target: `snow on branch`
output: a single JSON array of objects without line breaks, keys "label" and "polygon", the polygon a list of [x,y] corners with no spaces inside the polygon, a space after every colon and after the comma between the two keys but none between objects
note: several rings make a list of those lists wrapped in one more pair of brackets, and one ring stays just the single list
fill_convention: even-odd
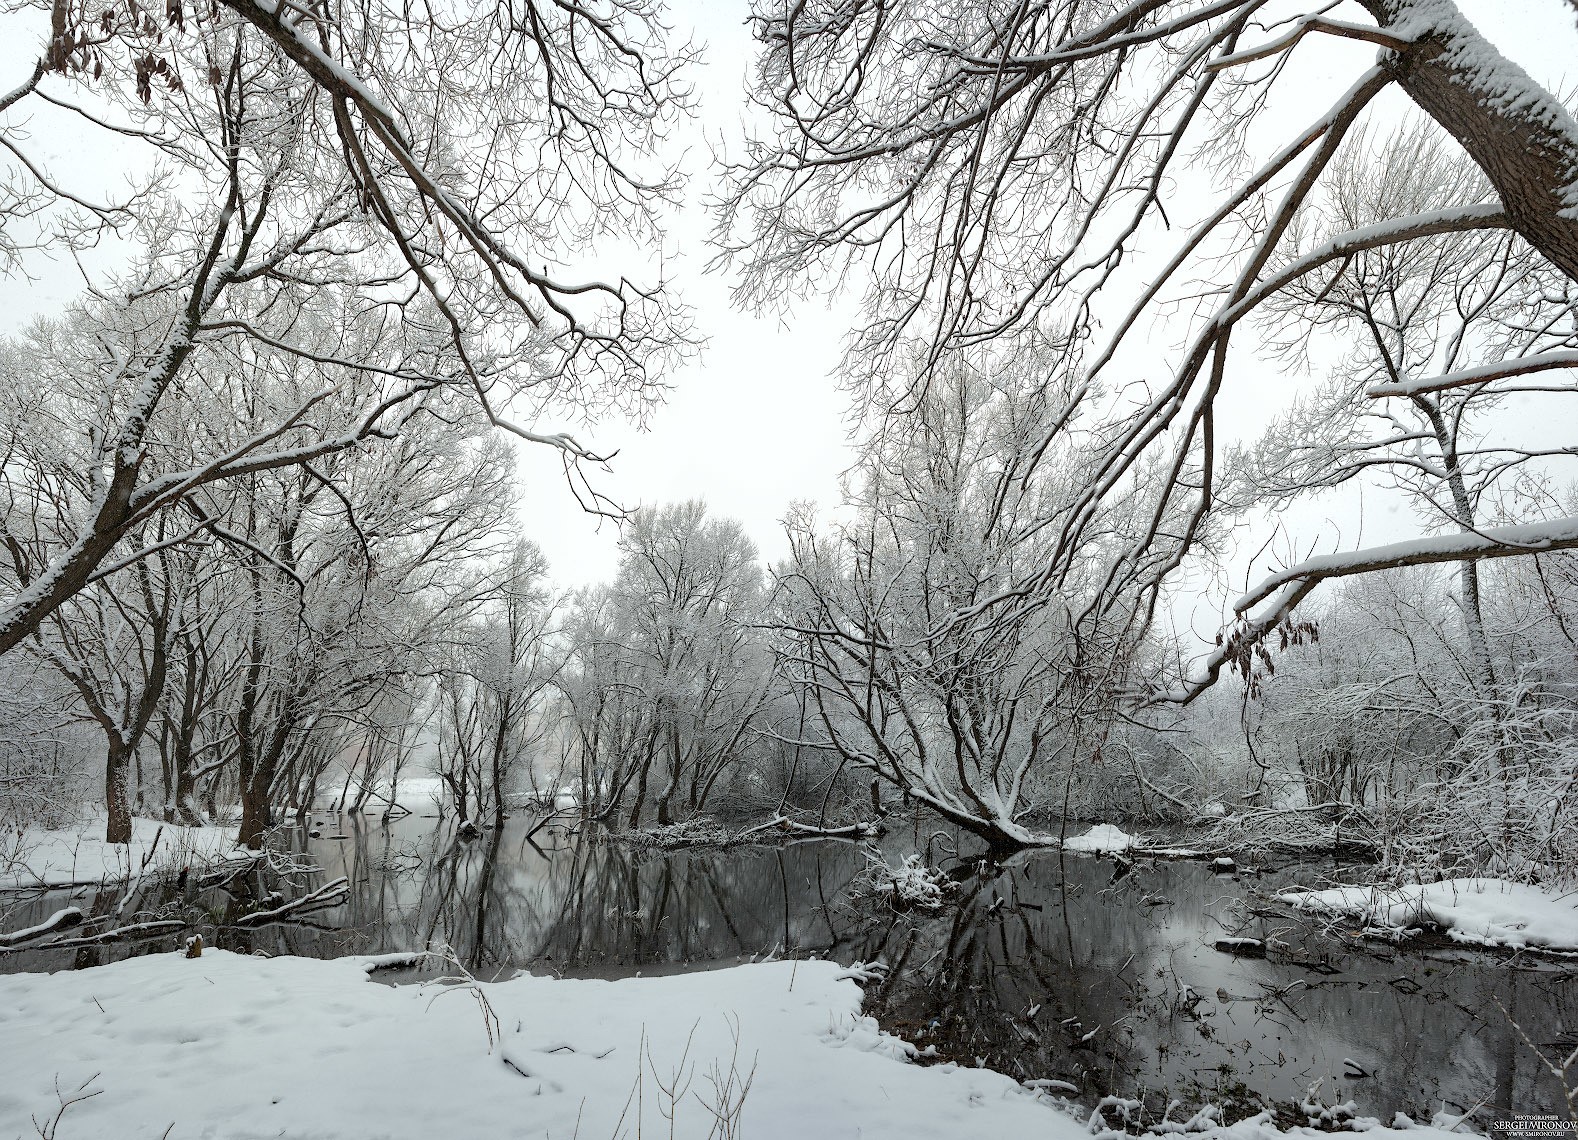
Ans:
[{"label": "snow on branch", "polygon": [[1366,390],[1366,395],[1375,398],[1398,396],[1407,397],[1479,385],[1494,380],[1550,370],[1578,368],[1578,350],[1556,350],[1478,365],[1438,375],[1376,385]]},{"label": "snow on branch", "polygon": [[1300,278],[1326,265],[1366,251],[1444,234],[1482,230],[1511,228],[1511,222],[1499,204],[1489,203],[1448,208],[1384,221],[1338,234],[1286,265],[1219,314],[1214,324],[1218,328],[1237,321],[1273,295]]},{"label": "snow on branch", "polygon": [[42,922],[30,927],[15,931],[0,934],[0,948],[9,948],[16,947],[54,933],[80,925],[85,917],[80,908],[72,906],[58,910]]},{"label": "snow on branch", "polygon": [[1297,21],[1291,29],[1271,42],[1257,47],[1244,49],[1212,60],[1207,66],[1207,71],[1219,71],[1264,59],[1290,50],[1307,34],[1315,32],[1375,43],[1393,50],[1403,50],[1410,41],[1373,26],[1360,25],[1312,14]]},{"label": "snow on branch", "polygon": [[[1492,559],[1578,549],[1578,515],[1534,523],[1485,528],[1475,531],[1424,537],[1358,551],[1314,556],[1267,577],[1232,604],[1241,623],[1203,659],[1199,672],[1174,690],[1145,693],[1138,701],[1139,705],[1188,704],[1212,686],[1226,665],[1241,658],[1277,629],[1322,581],[1400,567]],[[1271,604],[1251,617],[1248,612],[1270,600]]]},{"label": "snow on branch", "polygon": [[1315,556],[1268,577],[1234,603],[1234,611],[1242,615],[1291,583],[1314,582],[1397,567],[1436,564],[1444,562],[1498,558],[1578,548],[1578,515],[1536,523],[1485,528],[1477,531],[1424,537],[1354,552]]}]

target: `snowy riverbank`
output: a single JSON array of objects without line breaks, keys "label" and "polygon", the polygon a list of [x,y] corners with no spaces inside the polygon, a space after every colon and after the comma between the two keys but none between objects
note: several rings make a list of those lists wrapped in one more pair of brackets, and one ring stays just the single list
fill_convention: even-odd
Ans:
[{"label": "snowy riverbank", "polygon": [[1578,891],[1516,883],[1490,878],[1456,878],[1428,884],[1408,884],[1392,887],[1345,886],[1322,890],[1283,892],[1278,899],[1302,909],[1353,917],[1380,934],[1401,935],[1428,925],[1441,928],[1450,938],[1467,944],[1516,948],[1529,947],[1552,951],[1578,951]]},{"label": "snowy riverbank", "polygon": [[368,960],[262,959],[209,950],[196,960],[165,953],[81,972],[0,977],[0,1136],[26,1132],[58,1108],[55,1089],[98,1093],[67,1109],[59,1136],[163,1137],[180,1137],[411,1138],[510,1136],[597,1139],[628,1135],[670,1135],[702,1138],[740,1101],[740,1137],[944,1137],[1049,1134],[1081,1129],[1006,1077],[989,1071],[926,1069],[899,1062],[910,1048],[860,1015],[861,989],[830,962],[782,962],[687,975],[613,982],[525,977],[480,987],[492,1019],[472,991],[384,985],[365,977]]},{"label": "snowy riverbank", "polygon": [[[367,976],[371,959],[256,958],[209,950],[196,959],[168,952],[84,971],[0,976],[0,1135],[30,1134],[68,1102],[56,1134],[62,1140],[80,1137],[335,1140],[427,1140],[448,1136],[600,1140],[643,1135],[761,1140],[795,1137],[966,1140],[1002,1137],[1089,1140],[1086,1123],[1003,1075],[986,1070],[908,1064],[913,1049],[860,1014],[862,993],[847,971],[826,961],[775,962],[686,975],[609,982],[528,977],[476,987],[386,986]],[[1234,1140],[1257,1140],[1275,1133],[1262,1119],[1229,1129]],[[1413,1128],[1410,1140],[1438,1140],[1442,1133]]]},{"label": "snowy riverbank", "polygon": [[130,844],[111,844],[104,842],[106,819],[101,813],[68,828],[56,830],[30,829],[0,837],[0,889],[54,888],[121,881],[142,874],[174,874],[184,867],[204,867],[234,853],[237,831],[235,827],[185,827],[142,818],[133,819],[133,836]]}]

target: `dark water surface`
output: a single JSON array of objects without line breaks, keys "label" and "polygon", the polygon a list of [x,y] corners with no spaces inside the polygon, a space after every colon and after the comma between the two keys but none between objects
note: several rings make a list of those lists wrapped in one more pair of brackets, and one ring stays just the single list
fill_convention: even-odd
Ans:
[{"label": "dark water surface", "polygon": [[[604,976],[725,965],[771,953],[890,963],[891,977],[868,987],[868,1007],[889,1029],[960,1063],[983,1063],[1017,1077],[1067,1081],[1084,1101],[1107,1093],[1139,1098],[1158,1111],[1168,1099],[1244,1108],[1314,1098],[1329,1104],[1353,1099],[1366,1115],[1462,1113],[1483,1102],[1480,1123],[1518,1112],[1565,1112],[1562,1089],[1535,1054],[1572,1051],[1578,1029],[1578,972],[1529,957],[1481,955],[1449,946],[1390,948],[1285,912],[1269,896],[1289,884],[1309,885],[1336,872],[1330,864],[1263,868],[1260,875],[1222,876],[1198,862],[1139,861],[1131,871],[1108,859],[1045,853],[990,870],[941,843],[929,855],[959,879],[949,905],[935,915],[897,911],[883,898],[854,901],[850,892],[871,856],[856,845],[827,841],[716,851],[659,852],[544,830],[528,841],[526,821],[458,845],[435,820],[411,818],[380,828],[328,820],[305,845],[323,870],[270,886],[291,898],[342,874],[352,883],[348,901],[303,923],[243,932],[223,924],[258,903],[231,895],[135,900],[139,909],[179,911],[221,926],[208,937],[234,949],[331,957],[446,946],[478,976],[504,976],[514,969]],[[172,947],[173,937],[141,946],[0,956],[0,970],[66,968]],[[0,902],[0,930],[27,926],[66,903],[64,891]],[[1270,940],[1266,959],[1240,958],[1214,948],[1228,935]],[[890,837],[883,845],[890,862],[928,843],[924,832]]]}]

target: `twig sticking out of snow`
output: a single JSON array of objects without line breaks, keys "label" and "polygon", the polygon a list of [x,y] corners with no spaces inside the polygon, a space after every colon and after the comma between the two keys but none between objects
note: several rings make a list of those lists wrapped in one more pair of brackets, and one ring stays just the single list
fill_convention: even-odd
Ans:
[{"label": "twig sticking out of snow", "polygon": [[52,1118],[41,1122],[36,1116],[32,1117],[33,1124],[41,1140],[55,1140],[62,1119],[67,1111],[73,1106],[100,1094],[104,1089],[87,1090],[98,1078],[100,1073],[95,1073],[80,1084],[69,1096],[61,1093],[58,1075],[55,1081],[55,1091],[59,1107]]},{"label": "twig sticking out of snow", "polygon": [[428,1007],[446,993],[459,991],[468,992],[476,1002],[481,1013],[488,1044],[488,1053],[492,1053],[495,1045],[502,1040],[499,1019],[481,985],[460,960],[452,948],[445,944],[428,952],[440,957],[459,972],[460,977],[444,977],[423,984],[423,989],[433,986],[444,986],[428,1001]]}]

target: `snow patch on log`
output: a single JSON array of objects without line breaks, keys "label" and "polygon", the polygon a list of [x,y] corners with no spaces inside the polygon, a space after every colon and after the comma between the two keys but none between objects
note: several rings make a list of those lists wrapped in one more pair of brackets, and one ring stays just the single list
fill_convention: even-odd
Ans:
[{"label": "snow patch on log", "polygon": [[1141,843],[1140,839],[1123,831],[1115,825],[1101,824],[1095,826],[1083,835],[1068,839],[1063,844],[1065,850],[1092,853],[1113,853],[1129,851]]}]

